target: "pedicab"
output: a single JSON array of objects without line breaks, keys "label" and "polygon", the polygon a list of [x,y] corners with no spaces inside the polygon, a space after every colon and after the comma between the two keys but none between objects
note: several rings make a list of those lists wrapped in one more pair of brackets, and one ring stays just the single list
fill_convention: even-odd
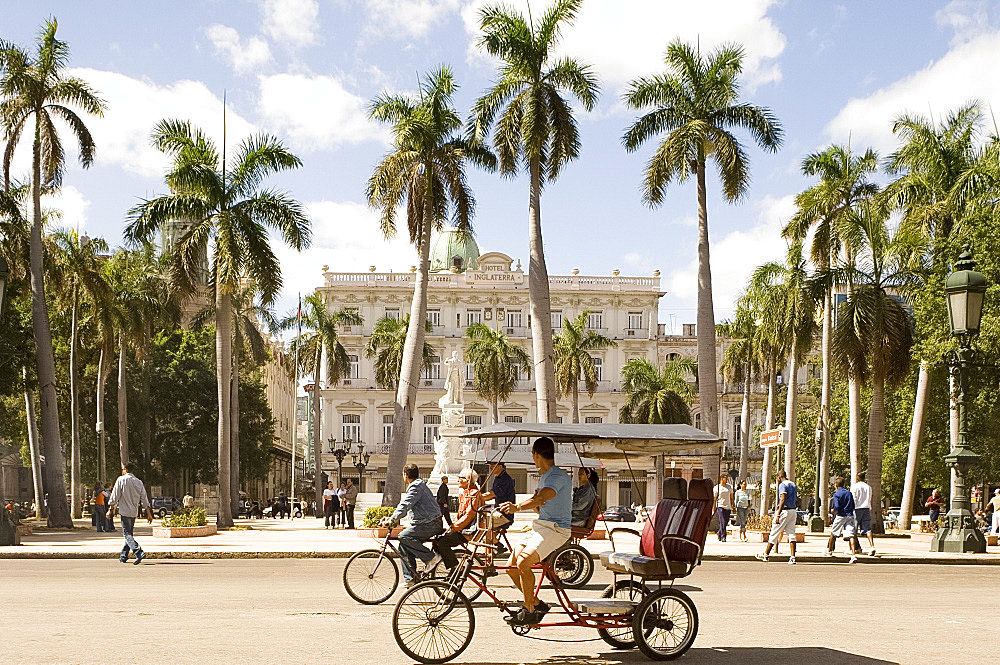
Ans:
[{"label": "pedicab", "polygon": [[[535,596],[547,581],[557,600],[548,613],[531,625],[508,622],[515,635],[545,639],[532,634],[545,628],[576,627],[596,630],[598,638],[618,649],[637,648],[651,660],[671,660],[684,654],[692,646],[698,631],[698,612],[691,598],[673,584],[690,574],[701,561],[712,508],[712,480],[707,478],[688,482],[672,477],[663,482],[661,498],[641,533],[624,526],[609,530],[611,551],[600,554],[601,564],[613,573],[614,581],[597,597],[570,597],[554,566],[557,551],[534,567],[540,574],[536,581]],[[393,611],[392,626],[396,643],[407,656],[421,663],[445,663],[460,655],[471,644],[477,619],[471,602],[462,589],[472,583],[504,614],[514,616],[519,606],[501,599],[486,583],[487,578],[510,567],[494,559],[495,547],[494,515],[484,509],[480,528],[470,540],[459,563],[447,578],[417,583],[401,596]],[[483,452],[482,463],[501,460],[516,439],[548,436],[558,444],[571,444],[577,455],[601,459],[623,459],[631,470],[631,458],[658,457],[657,479],[662,478],[662,454],[721,455],[723,441],[717,435],[686,425],[503,423],[468,433],[466,437],[477,444],[490,439],[507,440],[501,455],[490,461]],[[625,532],[640,536],[638,552],[617,551],[614,536]],[[490,574],[472,575],[484,562]]]}]

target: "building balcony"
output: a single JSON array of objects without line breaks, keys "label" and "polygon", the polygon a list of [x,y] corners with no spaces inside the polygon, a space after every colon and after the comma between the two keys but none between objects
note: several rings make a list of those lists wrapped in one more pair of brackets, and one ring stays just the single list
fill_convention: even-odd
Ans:
[{"label": "building balcony", "polygon": [[[434,444],[430,443],[416,442],[412,442],[408,444],[408,454],[413,455],[431,455],[435,454],[434,448]],[[382,442],[375,445],[375,454],[384,455],[388,455],[390,446],[389,443]]]},{"label": "building balcony", "polygon": [[[607,276],[569,275],[549,275],[550,288],[555,291],[631,291],[660,292],[660,275],[655,271],[652,277],[632,277],[616,275]],[[428,280],[431,288],[460,288],[465,287],[494,289],[498,286],[524,287],[527,282],[527,274],[521,271],[497,272],[468,271],[459,273],[442,272],[429,274]],[[406,272],[399,273],[387,272],[336,273],[327,271],[323,273],[325,287],[337,287],[355,290],[359,288],[398,288],[411,289],[416,273]]]},{"label": "building balcony", "polygon": [[646,340],[650,339],[650,330],[647,328],[628,328],[620,332],[615,332],[615,339],[632,340]]}]

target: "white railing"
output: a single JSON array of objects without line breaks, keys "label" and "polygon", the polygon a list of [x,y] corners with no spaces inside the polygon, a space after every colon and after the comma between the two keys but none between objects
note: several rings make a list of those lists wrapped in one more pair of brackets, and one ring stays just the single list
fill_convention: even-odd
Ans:
[{"label": "white railing", "polygon": [[[642,277],[579,275],[549,275],[550,286],[557,290],[649,290],[658,291],[660,286],[660,276]],[[477,284],[493,286],[500,284],[524,285],[526,273],[519,271],[497,272],[468,271],[463,273],[431,273],[428,278],[430,283],[439,286],[473,286]],[[348,285],[355,286],[361,283],[366,283],[371,286],[386,286],[391,287],[413,283],[415,272],[362,272],[352,273],[324,272],[324,286]]]}]

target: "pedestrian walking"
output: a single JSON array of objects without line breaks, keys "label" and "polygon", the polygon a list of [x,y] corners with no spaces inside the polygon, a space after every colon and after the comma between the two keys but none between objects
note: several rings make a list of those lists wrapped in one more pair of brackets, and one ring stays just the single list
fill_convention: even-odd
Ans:
[{"label": "pedestrian walking", "polygon": [[446,476],[442,476],[440,485],[437,491],[436,499],[441,511],[442,516],[449,527],[452,525],[452,520],[450,514],[449,498],[448,477]]},{"label": "pedestrian walking", "polygon": [[323,509],[324,519],[324,529],[335,528],[337,516],[339,512],[339,500],[333,482],[329,481],[323,493],[324,497],[324,505]]},{"label": "pedestrian walking", "polygon": [[728,524],[734,508],[733,495],[732,490],[728,487],[729,475],[722,475],[718,484],[714,489],[714,494],[716,510],[716,517],[718,521],[717,537],[720,542],[727,542]]},{"label": "pedestrian walking", "polygon": [[133,564],[137,565],[145,556],[144,552],[134,538],[133,532],[135,520],[138,516],[141,506],[145,508],[148,523],[151,524],[153,518],[150,504],[143,483],[130,472],[127,465],[121,465],[121,475],[116,481],[108,500],[108,514],[112,516],[116,505],[120,515],[125,545],[122,550],[119,559],[121,563],[127,563],[130,551],[134,556]]},{"label": "pedestrian walking", "polygon": [[871,524],[871,501],[872,491],[870,486],[866,482],[866,473],[860,472],[857,481],[852,484],[850,490],[854,500],[855,507],[856,533],[853,539],[854,549],[859,553],[863,552],[857,535],[867,535],[869,546],[868,554],[873,557],[876,555]]},{"label": "pedestrian walking", "polygon": [[338,515],[339,519],[339,524],[341,528],[346,528],[346,502],[345,498],[347,493],[346,485],[345,481],[341,481],[340,486],[337,491],[337,494],[339,502],[339,511]]},{"label": "pedestrian walking", "polygon": [[354,520],[354,514],[358,493],[358,486],[354,485],[352,479],[347,479],[346,484],[346,493],[344,498],[345,504],[345,512],[347,520],[347,529],[355,529]]},{"label": "pedestrian walking", "polygon": [[783,470],[779,470],[776,475],[777,491],[778,500],[768,541],[764,552],[756,555],[756,559],[766,562],[771,551],[778,543],[783,533],[787,534],[791,552],[788,564],[796,564],[795,554],[796,550],[797,486],[787,478]]},{"label": "pedestrian walking", "polygon": [[992,508],[992,515],[990,533],[992,535],[1000,535],[1000,487],[994,491],[994,495],[990,500],[987,505]]},{"label": "pedestrian walking", "polygon": [[105,525],[105,532],[115,532],[114,517],[108,506],[111,493],[111,487],[106,483],[104,483],[103,490],[106,520]]},{"label": "pedestrian walking", "polygon": [[289,514],[288,499],[284,492],[282,490],[277,500],[274,510],[276,511],[279,518],[283,519]]},{"label": "pedestrian walking", "polygon": [[747,489],[747,480],[742,480],[735,494],[734,502],[736,507],[737,518],[737,522],[739,529],[739,541],[747,542],[746,528],[749,515],[751,501],[751,497]]},{"label": "pedestrian walking", "polygon": [[925,506],[928,510],[928,517],[931,522],[936,522],[938,519],[945,502],[945,499],[939,493],[936,487],[925,502]]},{"label": "pedestrian walking", "polygon": [[849,562],[853,564],[857,561],[857,555],[858,551],[856,535],[856,505],[853,493],[853,485],[851,490],[847,490],[844,486],[845,482],[843,477],[836,477],[835,482],[836,490],[830,501],[830,510],[832,518],[832,526],[827,549],[824,554],[831,557],[835,554],[836,539],[842,537],[846,541],[851,552],[851,558]]},{"label": "pedestrian walking", "polygon": [[107,524],[107,511],[106,496],[102,485],[98,482],[94,488],[93,512],[95,519],[96,531],[101,532],[108,531]]}]

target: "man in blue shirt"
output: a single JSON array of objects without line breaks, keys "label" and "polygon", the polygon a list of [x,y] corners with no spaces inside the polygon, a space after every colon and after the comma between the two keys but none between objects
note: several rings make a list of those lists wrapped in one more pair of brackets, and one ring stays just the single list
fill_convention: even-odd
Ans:
[{"label": "man in blue shirt", "polygon": [[548,604],[535,598],[535,578],[531,567],[547,557],[566,542],[570,536],[572,508],[572,480],[566,472],[554,465],[555,444],[551,438],[541,437],[535,441],[532,447],[533,460],[540,473],[538,488],[531,498],[520,503],[506,502],[497,507],[501,513],[510,514],[521,510],[536,509],[539,517],[533,521],[531,530],[521,544],[515,547],[508,564],[507,572],[516,587],[522,591],[525,606],[507,620],[513,625],[529,625],[538,623],[550,608]]},{"label": "man in blue shirt", "polygon": [[797,487],[792,481],[788,480],[784,471],[780,469],[776,475],[778,501],[769,538],[764,553],[755,555],[757,559],[766,562],[772,549],[780,540],[782,533],[787,533],[791,553],[788,563],[795,564],[796,542],[796,536],[795,532],[797,513]]},{"label": "man in blue shirt", "polygon": [[[490,494],[495,498],[497,507],[507,502],[513,504],[516,500],[514,479],[507,473],[505,462],[495,462],[490,469],[490,473],[494,478]],[[495,522],[494,527],[499,530],[506,530],[514,521],[512,514],[501,513],[506,520],[505,523]],[[498,539],[496,555],[506,554],[506,549]]]},{"label": "man in blue shirt", "polygon": [[405,515],[408,519],[410,525],[398,535],[400,553],[403,564],[403,575],[407,588],[415,583],[417,557],[426,564],[433,558],[433,553],[422,543],[443,532],[441,512],[435,497],[424,481],[419,478],[419,468],[413,463],[404,466],[402,477],[406,490],[393,515],[382,519],[380,524],[394,529]]},{"label": "man in blue shirt", "polygon": [[827,556],[833,556],[837,537],[842,537],[847,541],[852,555],[849,563],[854,563],[858,560],[855,547],[856,523],[855,508],[856,504],[852,492],[844,487],[845,481],[842,476],[835,479],[836,490],[830,501],[830,510],[833,517],[832,527],[827,550],[823,553]]}]

